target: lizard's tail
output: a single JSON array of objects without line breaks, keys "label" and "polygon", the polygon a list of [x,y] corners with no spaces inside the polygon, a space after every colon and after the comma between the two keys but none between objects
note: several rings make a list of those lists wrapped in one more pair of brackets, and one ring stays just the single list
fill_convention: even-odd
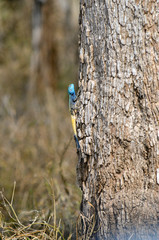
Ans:
[{"label": "lizard's tail", "polygon": [[78,140],[76,135],[74,135],[74,138],[76,143],[77,151],[81,150],[80,149],[79,141]]}]

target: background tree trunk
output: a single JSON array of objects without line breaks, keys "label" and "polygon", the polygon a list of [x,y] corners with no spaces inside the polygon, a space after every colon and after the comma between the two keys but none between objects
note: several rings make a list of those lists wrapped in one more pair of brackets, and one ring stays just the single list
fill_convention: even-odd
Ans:
[{"label": "background tree trunk", "polygon": [[[159,1],[133,0],[99,0],[91,1],[81,0],[80,7],[80,76],[79,85],[81,92],[79,99],[80,107],[78,114],[78,134],[83,155],[79,162],[77,171],[78,179],[83,195],[81,206],[83,227],[82,231],[84,240],[92,235],[92,239],[159,239],[159,228],[157,229],[159,222],[159,187],[156,180],[157,168],[159,168],[159,124],[159,89],[158,85],[159,75],[159,28],[158,13]],[[85,217],[90,218],[88,222]]]},{"label": "background tree trunk", "polygon": [[43,80],[44,86],[49,87],[54,90],[57,86],[59,69],[58,68],[58,57],[59,59],[58,52],[58,43],[57,36],[58,32],[57,27],[57,23],[58,19],[56,11],[58,11],[56,8],[56,1],[52,0],[47,0],[46,4],[44,5],[43,12],[43,27],[42,42],[41,55],[42,67],[41,72],[41,76]]},{"label": "background tree trunk", "polygon": [[37,95],[41,96],[40,95],[44,93],[46,88],[49,88],[54,90],[59,87],[61,88],[66,87],[66,84],[72,82],[72,78],[77,80],[77,55],[78,57],[77,51],[78,47],[77,30],[78,23],[77,19],[78,7],[77,1],[71,0],[61,0],[57,1],[51,0],[34,0],[32,9],[32,46],[31,69],[31,76],[29,84],[28,91],[29,99]]},{"label": "background tree trunk", "polygon": [[55,89],[57,84],[58,72],[58,49],[56,37],[57,33],[56,24],[56,15],[54,11],[54,1],[50,0],[34,0],[33,4],[32,19],[32,48],[33,50],[31,60],[31,77],[29,87],[29,98],[32,98],[35,94],[37,95],[42,94],[45,88],[48,87]]},{"label": "background tree trunk", "polygon": [[37,92],[38,86],[40,86],[41,85],[39,80],[40,76],[40,70],[42,66],[41,63],[41,59],[40,52],[41,54],[42,35],[42,23],[43,21],[42,10],[44,2],[40,0],[35,0],[33,1],[32,18],[32,47],[31,66],[31,76],[29,84],[28,95],[29,93],[29,99],[33,97],[38,91]]}]

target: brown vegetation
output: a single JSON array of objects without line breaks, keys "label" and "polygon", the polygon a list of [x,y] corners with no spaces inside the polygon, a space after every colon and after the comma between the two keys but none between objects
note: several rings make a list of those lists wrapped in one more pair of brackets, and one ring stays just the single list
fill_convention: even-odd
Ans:
[{"label": "brown vegetation", "polygon": [[[75,169],[76,167],[76,153],[68,110],[67,86],[73,77],[75,79],[77,75],[77,64],[75,60],[72,70],[68,59],[65,67],[65,61],[67,56],[60,58],[60,81],[57,89],[54,93],[49,89],[45,89],[44,99],[34,97],[27,107],[27,92],[30,76],[31,38],[31,1],[7,1],[0,1],[0,28],[0,100],[1,104],[0,109],[0,169],[1,213],[1,230],[6,239],[39,239],[63,239],[68,236],[74,231],[76,222],[75,220],[79,213],[79,206],[80,192],[76,185]],[[67,69],[71,69],[70,73]]]}]

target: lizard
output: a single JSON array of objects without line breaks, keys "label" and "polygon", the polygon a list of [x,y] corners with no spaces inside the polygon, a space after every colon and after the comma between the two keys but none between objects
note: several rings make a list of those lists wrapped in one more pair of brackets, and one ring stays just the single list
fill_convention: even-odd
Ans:
[{"label": "lizard", "polygon": [[74,84],[70,84],[68,87],[69,101],[69,110],[71,114],[71,120],[74,134],[74,138],[76,143],[77,151],[80,151],[80,145],[77,137],[76,122],[76,108],[75,108],[77,97],[75,93]]},{"label": "lizard", "polygon": [[81,89],[78,92],[76,97],[74,86],[74,84],[70,84],[68,87],[69,101],[69,110],[71,114],[71,120],[74,134],[74,138],[76,143],[77,152],[78,156],[78,161],[76,169],[77,173],[77,180],[78,184],[82,191],[84,185],[83,184],[84,180],[85,181],[87,174],[86,175],[87,169],[87,164],[84,159],[85,159],[85,155],[82,153],[80,145],[77,137],[76,122],[76,111],[77,107],[76,105],[77,97]]}]

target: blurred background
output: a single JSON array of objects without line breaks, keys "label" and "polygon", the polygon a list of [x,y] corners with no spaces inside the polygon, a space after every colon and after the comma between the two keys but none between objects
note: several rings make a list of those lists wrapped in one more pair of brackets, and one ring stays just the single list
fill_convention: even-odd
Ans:
[{"label": "blurred background", "polygon": [[[77,160],[76,151],[68,108],[68,101],[67,88],[70,83],[74,83],[77,88],[78,70],[78,22],[79,0],[0,0],[0,115],[0,192],[10,201],[11,198],[15,210],[19,217],[20,221],[25,222],[36,209],[40,217],[46,219],[54,211],[56,205],[56,218],[60,220],[66,235],[73,231],[77,217],[79,213],[81,193],[76,184],[76,166]],[[1,211],[5,222],[10,221],[10,217],[4,206],[3,198],[1,201]]]}]

